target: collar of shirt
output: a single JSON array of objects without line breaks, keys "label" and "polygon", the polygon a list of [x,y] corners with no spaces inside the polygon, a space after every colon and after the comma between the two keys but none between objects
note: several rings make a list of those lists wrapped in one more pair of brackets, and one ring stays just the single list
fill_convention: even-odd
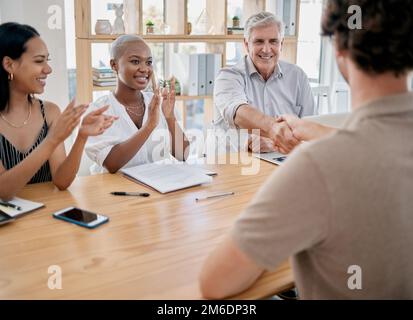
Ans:
[{"label": "collar of shirt", "polygon": [[[246,55],[245,58],[245,63],[247,68],[247,72],[250,78],[254,74],[258,74],[262,79],[262,77],[256,68],[252,60],[249,55]],[[283,73],[281,67],[279,63],[278,62],[276,68],[271,76],[268,80],[275,78],[277,78],[279,79],[283,77]]]}]

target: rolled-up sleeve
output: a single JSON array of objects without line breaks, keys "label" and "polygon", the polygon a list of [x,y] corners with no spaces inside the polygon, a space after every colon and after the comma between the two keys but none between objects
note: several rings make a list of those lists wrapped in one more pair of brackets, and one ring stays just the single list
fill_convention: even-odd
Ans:
[{"label": "rolled-up sleeve", "polygon": [[102,167],[105,160],[114,146],[121,143],[123,141],[118,137],[112,135],[106,134],[99,136],[99,138],[94,137],[89,138],[89,140],[85,148],[85,151],[88,157]]},{"label": "rolled-up sleeve", "polygon": [[[85,147],[85,153],[89,158],[103,168],[103,163],[113,147],[118,144],[122,142],[122,136],[121,134],[122,130],[121,125],[119,121],[115,121],[111,127],[106,130],[103,134],[97,136],[93,136],[89,137],[87,143]],[[108,103],[104,102],[91,104],[90,111],[94,111]],[[105,114],[110,115],[114,115],[110,107]]]},{"label": "rolled-up sleeve", "polygon": [[215,81],[214,96],[215,111],[217,114],[217,119],[223,119],[228,126],[232,128],[235,127],[234,119],[238,108],[241,106],[249,103],[246,94],[245,81],[242,74],[239,71],[228,68],[224,68],[219,73]]}]

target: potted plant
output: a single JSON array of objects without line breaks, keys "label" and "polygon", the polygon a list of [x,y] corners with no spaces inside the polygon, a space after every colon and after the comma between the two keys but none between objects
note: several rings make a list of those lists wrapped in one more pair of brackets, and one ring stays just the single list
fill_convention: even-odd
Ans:
[{"label": "potted plant", "polygon": [[232,26],[235,28],[239,28],[240,24],[240,18],[238,16],[234,16],[232,19]]},{"label": "potted plant", "polygon": [[154,23],[150,20],[149,19],[146,23],[146,33],[149,34],[154,34]]}]

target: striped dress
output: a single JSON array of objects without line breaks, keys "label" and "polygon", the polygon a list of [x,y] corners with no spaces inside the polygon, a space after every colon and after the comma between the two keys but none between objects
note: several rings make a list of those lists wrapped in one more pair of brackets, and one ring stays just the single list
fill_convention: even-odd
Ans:
[{"label": "striped dress", "polygon": [[[43,101],[39,100],[41,108],[41,112],[43,117],[44,122],[41,130],[34,144],[27,152],[23,153],[16,149],[14,145],[10,141],[0,134],[0,159],[2,163],[6,170],[10,170],[21,162],[31,154],[42,142],[46,138],[48,131],[48,126],[46,121],[45,112],[44,108]],[[28,184],[32,184],[52,181],[52,177],[49,162],[47,161],[32,178]]]}]

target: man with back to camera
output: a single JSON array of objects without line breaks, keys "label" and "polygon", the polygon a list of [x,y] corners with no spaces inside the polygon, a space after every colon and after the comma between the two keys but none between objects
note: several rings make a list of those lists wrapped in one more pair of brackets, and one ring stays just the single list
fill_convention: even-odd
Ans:
[{"label": "man with back to camera", "polygon": [[[413,158],[413,94],[408,89],[408,74],[413,68],[413,8],[409,0],[329,0],[324,15],[322,25],[323,35],[333,36],[339,69],[350,86],[352,97],[352,113],[343,128],[296,149],[282,167],[276,170],[236,222],[231,233],[206,260],[200,278],[201,291],[206,298],[222,298],[242,292],[253,284],[264,270],[273,270],[291,255],[294,275],[300,298],[307,299],[413,299],[413,212]],[[349,29],[348,21],[352,14],[347,12],[350,5],[358,5],[362,11],[362,29]],[[300,126],[305,121],[293,119],[294,125]]]},{"label": "man with back to camera", "polygon": [[261,12],[250,17],[245,23],[244,45],[248,54],[244,57],[234,66],[221,69],[216,79],[214,92],[215,114],[214,124],[216,129],[226,131],[231,128],[254,129],[261,129],[260,148],[262,152],[279,151],[286,153],[290,152],[300,141],[293,137],[289,128],[285,122],[277,122],[275,117],[285,114],[291,114],[300,117],[315,114],[314,100],[307,77],[303,71],[295,65],[279,60],[282,51],[284,40],[284,25],[276,16],[268,12]]}]

